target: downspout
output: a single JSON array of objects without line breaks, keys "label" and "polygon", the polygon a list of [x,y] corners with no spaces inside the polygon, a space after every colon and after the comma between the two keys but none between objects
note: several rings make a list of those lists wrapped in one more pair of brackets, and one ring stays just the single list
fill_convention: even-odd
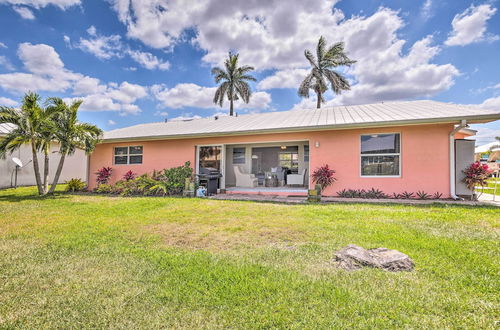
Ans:
[{"label": "downspout", "polygon": [[455,156],[455,134],[460,130],[463,128],[467,127],[467,125],[466,120],[462,120],[460,124],[452,131],[451,131],[449,135],[450,159],[449,165],[450,163],[450,194],[451,198],[456,200],[460,199],[462,199],[455,194],[456,189]]}]

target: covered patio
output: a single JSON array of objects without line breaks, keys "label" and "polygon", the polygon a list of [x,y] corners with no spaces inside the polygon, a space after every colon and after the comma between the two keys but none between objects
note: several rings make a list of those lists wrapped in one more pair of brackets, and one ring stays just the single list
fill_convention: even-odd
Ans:
[{"label": "covered patio", "polygon": [[281,141],[277,142],[233,144],[202,146],[197,146],[197,173],[210,172],[219,172],[223,175],[219,180],[218,186],[219,190],[232,194],[262,194],[285,195],[295,195],[302,196],[307,194],[307,188],[309,184],[309,141]]}]

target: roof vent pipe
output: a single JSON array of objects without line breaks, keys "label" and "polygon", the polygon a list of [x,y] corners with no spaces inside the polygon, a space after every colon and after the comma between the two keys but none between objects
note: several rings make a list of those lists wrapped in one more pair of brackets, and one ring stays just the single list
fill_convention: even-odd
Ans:
[{"label": "roof vent pipe", "polygon": [[165,124],[166,123],[168,122],[168,118],[166,117],[164,120]]},{"label": "roof vent pipe", "polygon": [[449,160],[450,168],[450,197],[456,200],[462,199],[455,194],[456,186],[456,181],[455,183],[456,178],[455,157],[455,134],[463,128],[468,127],[466,120],[462,120],[460,124],[451,131],[449,135],[449,144],[450,162]]}]

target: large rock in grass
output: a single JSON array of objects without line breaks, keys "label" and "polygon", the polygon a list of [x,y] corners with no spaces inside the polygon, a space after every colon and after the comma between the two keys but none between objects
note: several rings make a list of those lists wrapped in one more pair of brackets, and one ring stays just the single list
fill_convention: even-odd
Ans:
[{"label": "large rock in grass", "polygon": [[385,248],[377,248],[368,250],[356,245],[352,244],[340,250],[335,254],[336,260],[341,268],[348,270],[354,270],[363,267],[367,267],[380,268],[389,271],[412,271],[415,265],[408,255],[398,251]]}]

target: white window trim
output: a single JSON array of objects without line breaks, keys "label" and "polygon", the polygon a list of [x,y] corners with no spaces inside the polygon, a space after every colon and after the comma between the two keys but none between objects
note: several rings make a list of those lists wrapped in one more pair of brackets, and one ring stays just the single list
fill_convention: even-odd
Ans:
[{"label": "white window trim", "polygon": [[[143,145],[128,145],[126,146],[117,146],[113,147],[113,165],[118,166],[142,165],[144,161],[144,149]],[[131,164],[130,161],[130,155],[135,156],[142,156],[142,161],[141,163],[137,163]],[[116,157],[120,157],[121,156],[126,156],[127,158],[127,163],[125,164],[116,164],[115,159],[116,161]],[[140,147],[142,148],[142,152],[141,154],[130,154],[130,147]],[[121,155],[116,155],[116,148],[124,148],[126,147],[127,149],[127,154]]]},{"label": "white window trim", "polygon": [[[361,134],[359,137],[359,162],[358,166],[359,170],[359,174],[361,178],[402,178],[402,136],[401,132],[381,132],[379,133],[373,133]],[[371,154],[362,154],[362,146],[361,137],[364,136],[379,135],[383,134],[399,134],[400,148],[400,152],[398,153]],[[399,156],[399,167],[398,169],[399,175],[362,175],[362,156]]]}]

